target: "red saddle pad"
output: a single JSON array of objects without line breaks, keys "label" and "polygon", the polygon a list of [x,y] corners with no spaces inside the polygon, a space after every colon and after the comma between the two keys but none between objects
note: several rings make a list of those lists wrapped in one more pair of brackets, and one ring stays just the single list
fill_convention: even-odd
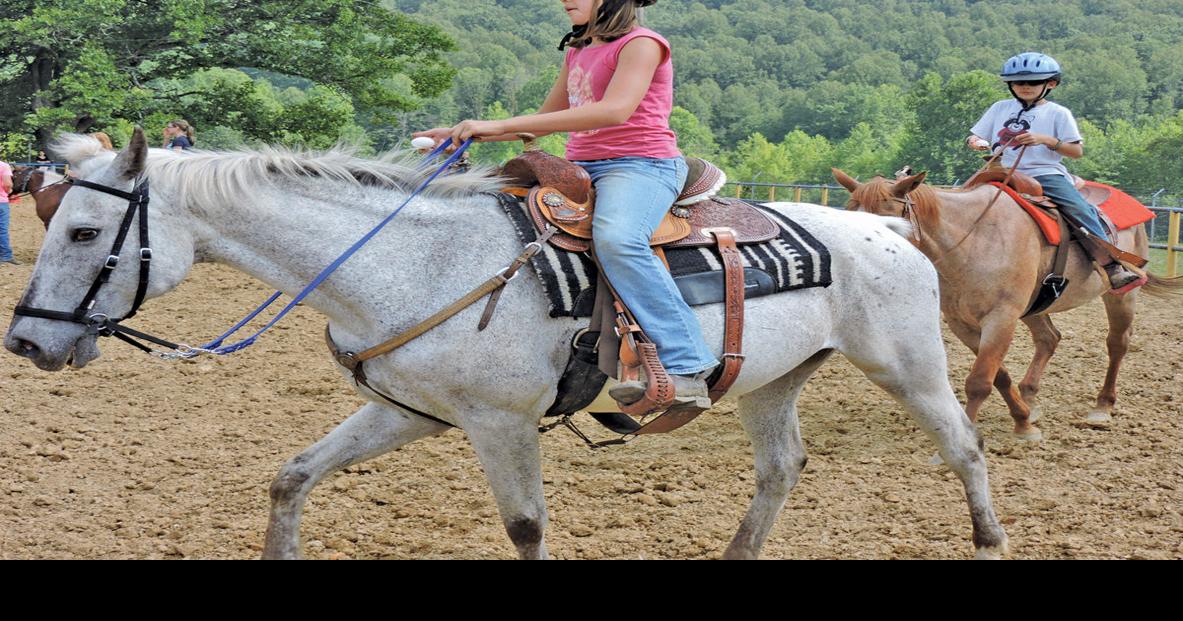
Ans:
[{"label": "red saddle pad", "polygon": [[[1104,189],[1110,192],[1109,198],[1098,207],[1108,216],[1118,230],[1128,229],[1153,219],[1155,215],[1135,198],[1111,186],[1086,180],[1086,185]],[[1057,245],[1061,242],[1060,231],[1057,222],[1041,208],[1037,207],[1012,188],[1003,186],[997,182],[992,182],[991,185],[1002,188],[1032,217],[1050,244]]]}]

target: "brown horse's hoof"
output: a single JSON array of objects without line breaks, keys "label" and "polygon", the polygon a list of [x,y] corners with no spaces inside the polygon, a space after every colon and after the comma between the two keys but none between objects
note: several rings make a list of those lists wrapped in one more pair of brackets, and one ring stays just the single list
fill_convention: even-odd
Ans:
[{"label": "brown horse's hoof", "polygon": [[1043,433],[1039,428],[1032,426],[1027,430],[1021,432],[1017,430],[1012,435],[1018,440],[1026,442],[1040,442],[1043,438]]},{"label": "brown horse's hoof", "polygon": [[1092,410],[1086,417],[1085,423],[1090,427],[1101,428],[1108,428],[1112,423],[1112,417],[1109,412],[1102,410]]}]

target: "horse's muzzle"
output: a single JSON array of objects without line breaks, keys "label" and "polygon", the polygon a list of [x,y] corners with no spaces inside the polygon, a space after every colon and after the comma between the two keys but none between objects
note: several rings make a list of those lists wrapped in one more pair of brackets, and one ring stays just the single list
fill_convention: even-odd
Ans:
[{"label": "horse's muzzle", "polygon": [[73,338],[57,336],[40,339],[22,329],[22,322],[18,320],[9,330],[4,340],[4,347],[14,354],[31,360],[38,369],[51,372],[60,371],[68,365],[75,368],[81,368],[98,357],[99,353],[95,336],[84,333],[74,334]]}]

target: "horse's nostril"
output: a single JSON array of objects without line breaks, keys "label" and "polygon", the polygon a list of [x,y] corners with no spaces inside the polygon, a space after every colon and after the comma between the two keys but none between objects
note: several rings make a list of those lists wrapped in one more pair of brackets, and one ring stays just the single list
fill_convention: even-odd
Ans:
[{"label": "horse's nostril", "polygon": [[40,351],[39,347],[34,343],[21,339],[17,339],[17,349],[15,353],[21,356],[29,358],[33,358],[39,355]]}]

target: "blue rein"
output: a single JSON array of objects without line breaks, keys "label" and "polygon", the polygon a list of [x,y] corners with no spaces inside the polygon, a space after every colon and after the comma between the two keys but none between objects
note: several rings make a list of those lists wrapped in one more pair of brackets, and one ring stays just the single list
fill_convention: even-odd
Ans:
[{"label": "blue rein", "polygon": [[[254,319],[283,295],[278,290],[266,301],[229,330],[213,341],[201,347],[180,346],[175,353],[169,352],[159,352],[163,358],[192,358],[201,354],[226,355],[242,350],[254,344],[258,338],[272,327],[309,295],[333,273],[376,235],[433,181],[459,159],[472,143],[471,138],[462,143],[440,166],[411,193],[401,205],[323,270],[273,318],[262,328],[246,339],[225,346],[225,341]],[[432,160],[444,152],[451,143],[451,140],[445,140],[428,155],[417,170],[423,170],[429,167]]]}]

